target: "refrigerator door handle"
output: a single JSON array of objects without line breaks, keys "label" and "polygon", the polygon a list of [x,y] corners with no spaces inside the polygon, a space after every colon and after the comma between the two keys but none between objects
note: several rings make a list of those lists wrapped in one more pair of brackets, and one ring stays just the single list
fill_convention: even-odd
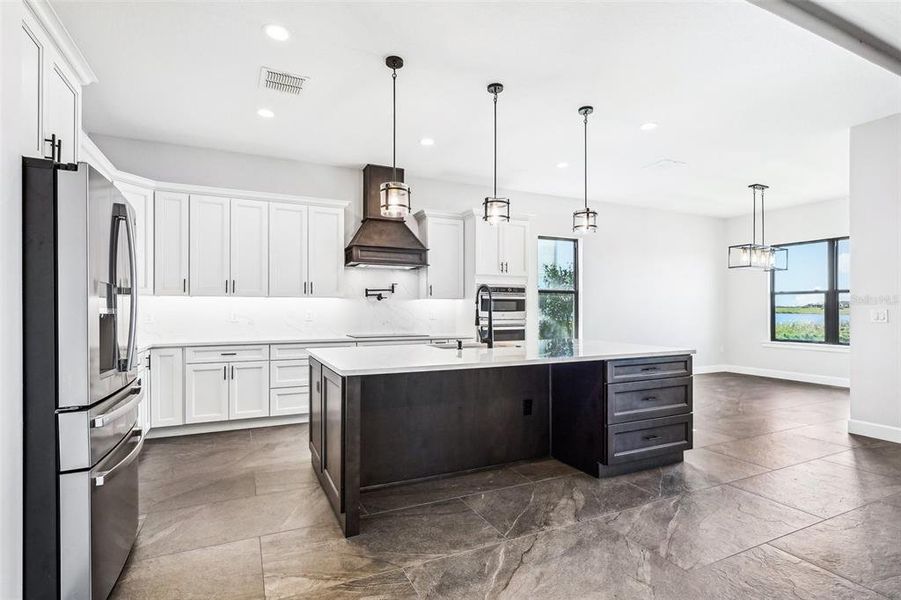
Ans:
[{"label": "refrigerator door handle", "polygon": [[131,371],[135,368],[136,348],[137,307],[138,299],[137,264],[133,227],[131,217],[127,207],[125,207],[125,213],[123,218],[125,222],[128,246],[129,262],[130,284],[129,290],[130,294],[130,313],[127,354],[124,371]]},{"label": "refrigerator door handle", "polygon": [[143,431],[139,428],[135,428],[130,436],[139,438],[134,449],[132,449],[126,457],[110,469],[103,471],[92,477],[95,486],[99,487],[104,485],[106,481],[115,475],[117,471],[131,464],[141,452],[145,438]]},{"label": "refrigerator door handle", "polygon": [[143,388],[139,379],[136,385],[126,390],[126,397],[133,396],[130,400],[119,405],[108,412],[98,415],[91,419],[90,427],[94,428],[99,428],[104,426],[107,422],[115,420],[118,417],[131,411],[135,404],[139,402],[143,397]]}]

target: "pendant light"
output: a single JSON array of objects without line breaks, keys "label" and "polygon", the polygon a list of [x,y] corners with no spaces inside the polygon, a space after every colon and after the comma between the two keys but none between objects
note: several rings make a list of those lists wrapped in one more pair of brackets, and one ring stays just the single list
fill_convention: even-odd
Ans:
[{"label": "pendant light", "polygon": [[392,70],[392,169],[392,181],[380,184],[380,213],[382,217],[405,218],[411,211],[411,190],[409,186],[402,182],[397,181],[396,156],[396,86],[397,70],[403,67],[404,63],[403,58],[396,56],[388,56],[385,61],[386,65]]},{"label": "pendant light", "polygon": [[494,175],[493,196],[484,198],[483,207],[483,220],[492,225],[510,221],[509,198],[497,197],[497,106],[498,94],[504,90],[502,83],[493,83],[488,85],[487,90],[493,95],[494,109]]},{"label": "pendant light", "polygon": [[588,178],[588,168],[587,131],[588,115],[592,114],[593,110],[593,106],[583,106],[578,109],[578,113],[583,116],[584,144],[584,208],[573,212],[573,232],[581,234],[590,233],[596,233],[597,227],[597,212],[588,208],[588,188],[587,184]]},{"label": "pendant light", "polygon": [[[764,201],[765,191],[769,186],[762,184],[751,184],[753,202],[752,209],[752,241],[748,244],[730,246],[728,250],[728,268],[747,268],[768,271],[787,270],[787,263],[788,249],[765,245],[765,210]],[[758,245],[756,236],[757,226],[757,196],[760,192],[760,207],[761,239]]]}]

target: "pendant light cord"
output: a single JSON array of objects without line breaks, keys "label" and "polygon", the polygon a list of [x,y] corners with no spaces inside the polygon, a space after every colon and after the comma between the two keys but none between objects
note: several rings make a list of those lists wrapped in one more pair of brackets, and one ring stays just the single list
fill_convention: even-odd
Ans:
[{"label": "pendant light cord", "polygon": [[587,134],[587,124],[588,122],[587,113],[586,113],[583,120],[584,128],[584,201],[586,212],[588,208],[587,199],[587,166],[588,159]]},{"label": "pendant light cord", "polygon": [[392,180],[397,182],[396,167],[396,82],[397,74],[396,69],[392,68]]},{"label": "pendant light cord", "polygon": [[498,95],[495,91],[493,95],[494,111],[494,164],[493,193],[493,197],[497,199],[497,107]]}]

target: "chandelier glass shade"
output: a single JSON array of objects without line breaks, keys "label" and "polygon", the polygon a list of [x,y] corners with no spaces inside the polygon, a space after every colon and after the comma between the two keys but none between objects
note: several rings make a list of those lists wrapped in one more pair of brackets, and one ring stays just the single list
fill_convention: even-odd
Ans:
[{"label": "chandelier glass shade", "polygon": [[588,169],[587,165],[588,161],[588,138],[587,133],[588,115],[593,112],[593,107],[589,106],[583,106],[578,109],[579,114],[583,116],[584,158],[584,208],[574,211],[573,216],[573,224],[572,228],[573,232],[579,234],[596,233],[597,229],[597,212],[588,207]]},{"label": "chandelier glass shade", "polygon": [[[728,265],[729,269],[742,268],[769,271],[779,271],[788,269],[788,249],[765,244],[765,233],[764,194],[768,186],[761,184],[752,184],[747,187],[752,189],[753,204],[752,217],[752,238],[751,243],[729,246],[728,251]],[[761,209],[760,216],[761,230],[760,243],[757,242],[757,192],[760,192],[760,203]]]}]

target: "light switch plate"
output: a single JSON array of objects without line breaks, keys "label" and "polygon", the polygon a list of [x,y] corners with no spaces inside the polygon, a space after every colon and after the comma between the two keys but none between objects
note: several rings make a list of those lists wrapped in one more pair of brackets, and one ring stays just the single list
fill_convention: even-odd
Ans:
[{"label": "light switch plate", "polygon": [[313,321],[313,313],[310,309],[305,312],[305,321],[309,322]]},{"label": "light switch plate", "polygon": [[876,323],[888,323],[888,309],[871,309],[870,314],[871,318],[871,322]]}]

